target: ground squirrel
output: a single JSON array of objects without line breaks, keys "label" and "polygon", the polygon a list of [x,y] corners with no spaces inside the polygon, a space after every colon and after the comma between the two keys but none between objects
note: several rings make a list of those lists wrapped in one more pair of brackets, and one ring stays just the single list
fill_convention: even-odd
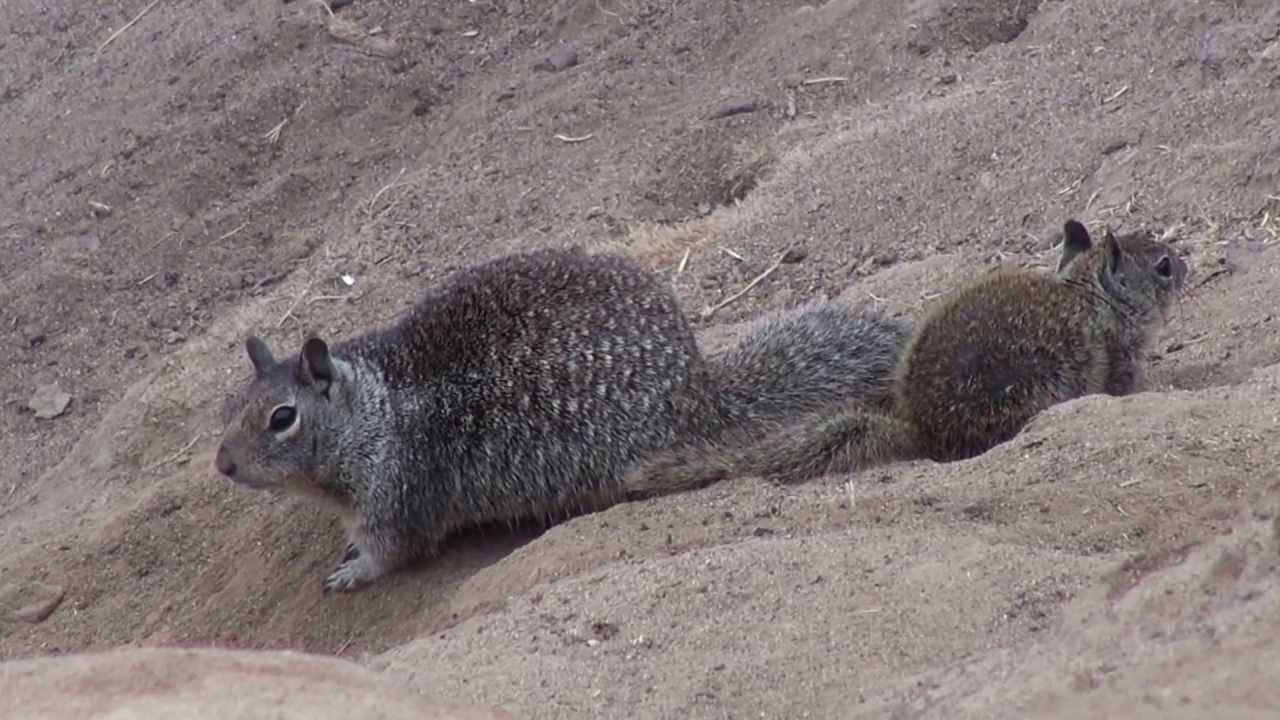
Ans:
[{"label": "ground squirrel", "polygon": [[214,462],[218,472],[246,486],[302,493],[327,502],[341,513],[350,543],[337,568],[324,580],[325,589],[351,590],[433,551],[454,529],[482,523],[551,518],[621,500],[623,470],[645,455],[689,441],[713,439],[723,429],[781,422],[794,409],[810,411],[835,398],[883,397],[889,388],[893,363],[908,335],[904,324],[878,314],[819,305],[772,320],[731,349],[705,360],[671,290],[660,279],[620,258],[577,251],[545,250],[508,256],[455,273],[430,291],[405,317],[388,328],[330,346],[318,337],[307,338],[298,354],[278,361],[262,340],[252,336],[245,344],[255,377],[224,404],[225,431]]},{"label": "ground squirrel", "polygon": [[894,369],[891,407],[887,410],[852,401],[834,412],[817,411],[757,442],[754,437],[735,442],[729,437],[665,451],[635,465],[624,479],[627,495],[635,497],[695,488],[731,475],[756,475],[782,480],[799,480],[827,473],[849,472],[880,462],[918,458],[946,461],[973,457],[1016,435],[1033,416],[1054,404],[1092,393],[1123,395],[1133,392],[1141,382],[1143,356],[1185,283],[1188,267],[1167,245],[1137,232],[1117,238],[1107,229],[1103,242],[1095,245],[1083,224],[1071,219],[1064,224],[1063,254],[1056,273],[1001,268],[969,282],[941,301],[918,322]]}]

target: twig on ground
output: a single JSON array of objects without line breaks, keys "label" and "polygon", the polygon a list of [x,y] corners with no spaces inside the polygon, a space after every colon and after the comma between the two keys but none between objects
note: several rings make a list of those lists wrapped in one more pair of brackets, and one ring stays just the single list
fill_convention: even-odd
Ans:
[{"label": "twig on ground", "polygon": [[745,295],[757,285],[768,277],[781,266],[786,255],[785,250],[775,261],[772,265],[737,292],[718,303],[705,309],[702,314],[703,319],[711,317],[716,312],[734,302]]},{"label": "twig on ground", "polygon": [[225,240],[233,236],[239,232],[247,226],[247,222],[241,224],[232,230],[224,234],[219,237],[219,241]]},{"label": "twig on ground", "polygon": [[802,81],[802,85],[811,85],[848,82],[849,78],[842,76],[826,76],[806,79]]},{"label": "twig on ground", "polygon": [[309,292],[309,288],[300,294],[289,307],[279,320],[276,327],[282,327],[285,322],[291,317],[293,312],[302,302]]},{"label": "twig on ground", "polygon": [[1102,103],[1105,104],[1113,101],[1119,98],[1128,92],[1130,86],[1126,85],[1111,95],[1103,99]]},{"label": "twig on ground", "polygon": [[595,133],[594,132],[581,136],[570,136],[558,133],[554,135],[555,138],[565,143],[571,144],[584,142],[594,137]]},{"label": "twig on ground", "polygon": [[98,47],[97,51],[100,52],[108,45],[136,23],[152,9],[158,4],[160,0],[154,0],[132,19],[120,28],[115,31]]},{"label": "twig on ground", "polygon": [[355,634],[353,633],[338,647],[334,654],[335,656],[339,656],[351,645],[355,638]]},{"label": "twig on ground", "polygon": [[744,260],[743,256],[732,250],[722,246],[718,246],[718,250],[724,254],[740,262]]},{"label": "twig on ground", "polygon": [[1086,178],[1082,176],[1068,186],[1056,192],[1057,195],[1063,195],[1075,192],[1081,185]]},{"label": "twig on ground", "polygon": [[1087,201],[1085,206],[1085,210],[1088,211],[1101,193],[1103,188],[1098,188],[1091,194]]}]

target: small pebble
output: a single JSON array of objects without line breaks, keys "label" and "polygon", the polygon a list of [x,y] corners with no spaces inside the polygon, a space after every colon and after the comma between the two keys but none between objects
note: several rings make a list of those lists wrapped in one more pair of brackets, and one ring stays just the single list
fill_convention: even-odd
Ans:
[{"label": "small pebble", "polygon": [[48,618],[61,603],[65,594],[64,590],[59,586],[36,581],[22,583],[13,582],[0,587],[0,614],[14,620],[31,624],[39,624]]},{"label": "small pebble", "polygon": [[47,384],[39,387],[28,402],[28,407],[38,419],[51,419],[62,415],[67,409],[71,401],[71,397],[68,393],[64,392],[55,384]]}]

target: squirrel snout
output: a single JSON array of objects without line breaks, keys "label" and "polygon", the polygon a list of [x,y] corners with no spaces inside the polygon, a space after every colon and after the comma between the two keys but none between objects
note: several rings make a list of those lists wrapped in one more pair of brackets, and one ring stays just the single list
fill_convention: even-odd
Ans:
[{"label": "squirrel snout", "polygon": [[215,465],[218,472],[228,477],[232,477],[236,470],[236,466],[234,462],[228,458],[223,447],[219,447],[215,456]]}]

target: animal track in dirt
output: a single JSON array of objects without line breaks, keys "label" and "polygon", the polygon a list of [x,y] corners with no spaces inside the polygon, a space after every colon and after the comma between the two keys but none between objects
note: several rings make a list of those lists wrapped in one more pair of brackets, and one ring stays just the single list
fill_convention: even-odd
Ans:
[{"label": "animal track in dirt", "polygon": [[982,0],[967,0],[939,8],[918,26],[918,30],[907,46],[922,56],[940,48],[951,51],[961,48],[976,52],[992,45],[1009,43],[1019,37],[1028,26],[1030,19],[1040,8],[1041,0],[1000,0],[993,2]]},{"label": "animal track in dirt", "polygon": [[742,147],[751,147],[750,143],[740,144],[726,135],[720,127],[710,125],[676,133],[671,142],[653,161],[638,194],[643,199],[639,206],[643,219],[664,224],[674,224],[708,214],[716,208],[742,202],[754,190],[776,160],[766,149],[760,148],[744,151]]}]

